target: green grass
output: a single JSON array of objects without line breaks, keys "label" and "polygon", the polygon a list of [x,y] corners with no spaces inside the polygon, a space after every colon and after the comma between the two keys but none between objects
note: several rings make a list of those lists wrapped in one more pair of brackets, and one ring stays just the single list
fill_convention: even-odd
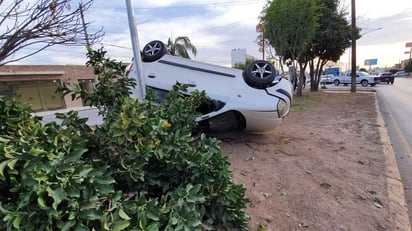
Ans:
[{"label": "green grass", "polygon": [[301,97],[294,96],[291,107],[291,111],[294,112],[299,112],[311,110],[315,105],[321,102],[321,97],[322,97],[320,92],[313,92],[305,91]]}]

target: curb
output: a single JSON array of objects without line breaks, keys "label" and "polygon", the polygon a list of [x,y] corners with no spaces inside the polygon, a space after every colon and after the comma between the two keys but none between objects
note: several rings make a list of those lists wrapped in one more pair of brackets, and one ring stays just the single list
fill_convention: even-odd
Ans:
[{"label": "curb", "polygon": [[385,126],[385,123],[381,114],[378,102],[375,96],[375,102],[377,113],[377,117],[378,129],[381,137],[381,141],[383,144],[383,152],[385,156],[386,162],[386,167],[385,171],[387,187],[388,199],[389,197],[388,207],[390,219],[392,225],[389,230],[394,230],[411,231],[411,224],[409,218],[408,209],[407,205],[405,201],[404,188],[401,178],[393,150],[391,145],[389,136]]},{"label": "curb", "polygon": [[[347,93],[351,93],[351,89],[350,88],[338,87],[332,87],[328,88],[327,87],[323,88],[320,88],[320,90],[327,92],[332,92]],[[369,92],[376,92],[376,89],[375,89],[371,87],[357,87],[356,89],[356,93]]]}]

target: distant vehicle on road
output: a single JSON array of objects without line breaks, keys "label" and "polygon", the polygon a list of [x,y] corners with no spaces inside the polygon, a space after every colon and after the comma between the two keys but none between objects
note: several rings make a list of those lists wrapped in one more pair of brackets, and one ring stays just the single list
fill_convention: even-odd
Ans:
[{"label": "distant vehicle on road", "polygon": [[[218,130],[242,130],[254,132],[262,132],[271,130],[279,124],[289,111],[293,95],[291,83],[287,79],[275,77],[276,73],[273,65],[266,61],[260,60],[255,61],[248,65],[244,71],[237,69],[214,65],[167,54],[167,48],[161,41],[155,40],[147,44],[142,51],[142,69],[145,86],[148,91],[152,91],[158,95],[160,99],[178,82],[188,86],[188,94],[195,90],[205,91],[212,101],[197,119],[198,123],[206,129]],[[137,78],[137,70],[132,66],[128,77]]]},{"label": "distant vehicle on road", "polygon": [[389,72],[393,74],[394,74],[400,70],[396,69],[389,69]]},{"label": "distant vehicle on road", "polygon": [[[366,87],[370,85],[373,86],[380,83],[380,77],[376,76],[372,76],[367,73],[368,72],[358,71],[356,74],[356,82],[357,84],[361,84],[364,87]],[[333,78],[333,82],[335,86],[339,86],[341,84],[351,84],[351,72],[346,72],[344,75],[340,76],[334,76]]]},{"label": "distant vehicle on road", "polygon": [[321,86],[325,86],[327,84],[331,84],[333,83],[333,79],[334,75],[332,74],[324,74],[326,75],[322,75],[320,76],[320,80],[319,82]]},{"label": "distant vehicle on road", "polygon": [[409,76],[409,73],[404,71],[399,71],[395,73],[394,76],[395,77],[402,77]]},{"label": "distant vehicle on road", "polygon": [[382,82],[386,82],[387,84],[391,83],[392,84],[394,83],[394,79],[395,79],[393,74],[389,72],[385,72],[381,74],[380,77],[380,81]]}]

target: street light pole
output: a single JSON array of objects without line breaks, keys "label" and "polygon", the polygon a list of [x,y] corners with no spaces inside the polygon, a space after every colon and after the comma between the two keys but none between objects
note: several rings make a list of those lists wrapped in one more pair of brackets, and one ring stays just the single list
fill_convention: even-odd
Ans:
[{"label": "street light pole", "polygon": [[354,93],[356,92],[356,23],[355,4],[355,0],[352,0],[351,3],[351,16],[352,40],[352,49],[351,72],[351,92]]},{"label": "street light pole", "polygon": [[132,69],[136,70],[136,73],[137,77],[136,81],[138,86],[137,85],[137,90],[136,88],[132,90],[132,98],[137,98],[138,100],[142,100],[145,96],[146,95],[145,88],[145,84],[143,76],[142,65],[140,50],[138,35],[136,27],[134,14],[133,7],[131,0],[126,0],[126,6],[128,15],[129,27],[131,37],[131,41],[133,50],[133,66],[136,67]]}]

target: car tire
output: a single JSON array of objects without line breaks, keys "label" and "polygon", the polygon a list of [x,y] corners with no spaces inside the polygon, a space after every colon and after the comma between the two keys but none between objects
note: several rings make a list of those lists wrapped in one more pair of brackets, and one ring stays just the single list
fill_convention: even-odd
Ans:
[{"label": "car tire", "polygon": [[164,43],[158,40],[154,40],[146,44],[143,49],[142,54],[142,60],[145,62],[151,62],[155,61],[159,59],[165,55],[167,51],[166,47]]},{"label": "car tire", "polygon": [[334,80],[334,84],[335,86],[339,86],[340,85],[340,81],[338,80]]},{"label": "car tire", "polygon": [[244,79],[246,83],[250,86],[254,88],[262,89],[266,88],[271,85],[271,84],[275,78],[275,70],[274,66],[270,63],[266,61],[262,60],[258,60],[251,63],[251,64],[246,67],[246,69],[243,74]]},{"label": "car tire", "polygon": [[367,80],[363,80],[362,79],[361,84],[363,87],[367,87],[369,84]]}]

